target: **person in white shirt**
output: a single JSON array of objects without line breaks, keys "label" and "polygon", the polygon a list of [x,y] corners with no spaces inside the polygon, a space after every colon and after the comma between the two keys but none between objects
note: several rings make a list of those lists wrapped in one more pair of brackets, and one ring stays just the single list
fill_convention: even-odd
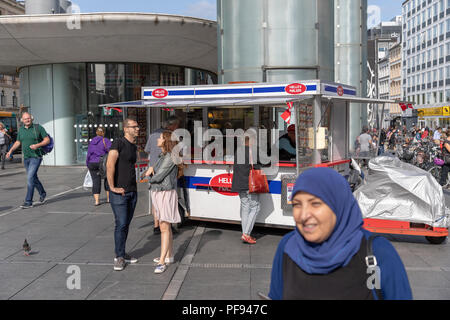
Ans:
[{"label": "person in white shirt", "polygon": [[442,128],[440,127],[438,127],[434,133],[433,138],[434,143],[438,145],[440,145],[440,141],[442,133]]}]

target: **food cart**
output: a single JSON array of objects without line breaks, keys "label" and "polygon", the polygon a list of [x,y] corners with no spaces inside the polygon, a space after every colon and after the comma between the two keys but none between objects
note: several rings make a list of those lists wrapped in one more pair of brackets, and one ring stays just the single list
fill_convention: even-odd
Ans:
[{"label": "food cart", "polygon": [[[263,168],[266,173],[269,184],[269,193],[260,195],[261,207],[256,223],[260,225],[278,227],[293,227],[294,223],[289,198],[296,178],[301,171],[314,166],[331,167],[343,175],[348,175],[350,158],[349,151],[349,103],[377,103],[383,106],[394,101],[363,98],[356,97],[356,88],[347,85],[317,80],[303,80],[286,83],[245,83],[229,85],[211,85],[168,87],[143,87],[141,100],[128,102],[100,105],[107,108],[159,108],[176,115],[182,119],[182,126],[188,134],[182,134],[184,147],[183,160],[187,166],[184,171],[184,186],[187,191],[190,219],[235,223],[240,223],[240,201],[237,193],[231,192],[233,165],[236,155],[233,148],[226,143],[219,144],[221,137],[225,140],[240,130],[257,129],[259,141],[266,136],[265,143],[259,145],[266,153],[270,165]],[[278,151],[278,141],[290,124],[295,124],[295,152],[290,159],[281,159],[271,156]],[[140,164],[139,173],[143,172],[146,168]],[[222,153],[218,150],[221,145],[226,147]],[[267,150],[272,150],[269,158]]]}]

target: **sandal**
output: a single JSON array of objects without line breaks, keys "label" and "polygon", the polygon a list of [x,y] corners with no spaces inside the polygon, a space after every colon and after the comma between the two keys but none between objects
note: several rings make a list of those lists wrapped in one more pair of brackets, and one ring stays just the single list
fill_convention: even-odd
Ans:
[{"label": "sandal", "polygon": [[244,233],[241,237],[241,239],[244,243],[251,244],[256,244],[256,239],[250,236],[244,235]]},{"label": "sandal", "polygon": [[[164,264],[169,264],[174,263],[174,257],[166,257],[164,262],[166,263]],[[153,262],[159,264],[160,258],[158,257],[156,258],[155,259],[154,257]]]}]

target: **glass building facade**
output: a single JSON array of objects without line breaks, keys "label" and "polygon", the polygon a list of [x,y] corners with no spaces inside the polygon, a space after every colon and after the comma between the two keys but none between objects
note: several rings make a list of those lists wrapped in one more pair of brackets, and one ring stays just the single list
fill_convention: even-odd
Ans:
[{"label": "glass building facade", "polygon": [[87,150],[89,142],[95,135],[96,128],[100,126],[106,128],[105,137],[113,140],[123,135],[123,119],[127,116],[135,116],[141,128],[137,143],[141,157],[145,158],[144,148],[149,133],[160,126],[161,122],[170,115],[170,111],[129,108],[125,110],[116,110],[99,108],[100,104],[138,100],[141,99],[141,87],[146,86],[171,86],[217,84],[217,75],[211,72],[184,67],[158,64],[122,63],[66,63],[25,67],[20,70],[20,104],[31,112],[35,119],[34,123],[40,123],[54,139],[55,144],[54,151],[44,157],[43,165],[53,165],[60,166],[85,164]]}]

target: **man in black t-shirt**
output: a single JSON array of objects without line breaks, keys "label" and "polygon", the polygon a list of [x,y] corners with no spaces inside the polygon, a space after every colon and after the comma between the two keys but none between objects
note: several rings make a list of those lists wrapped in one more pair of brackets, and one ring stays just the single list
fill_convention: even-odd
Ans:
[{"label": "man in black t-shirt", "polygon": [[137,201],[137,185],[136,180],[135,165],[137,158],[137,147],[135,143],[137,137],[139,133],[139,127],[137,123],[134,119],[128,118],[124,120],[124,137],[114,140],[108,154],[107,165],[107,178],[110,189],[110,202],[115,218],[115,231],[114,235],[115,243],[115,249],[114,270],[119,271],[123,270],[126,263],[136,263],[137,259],[131,257],[125,253],[126,242],[128,234],[129,226],[133,217]]}]

